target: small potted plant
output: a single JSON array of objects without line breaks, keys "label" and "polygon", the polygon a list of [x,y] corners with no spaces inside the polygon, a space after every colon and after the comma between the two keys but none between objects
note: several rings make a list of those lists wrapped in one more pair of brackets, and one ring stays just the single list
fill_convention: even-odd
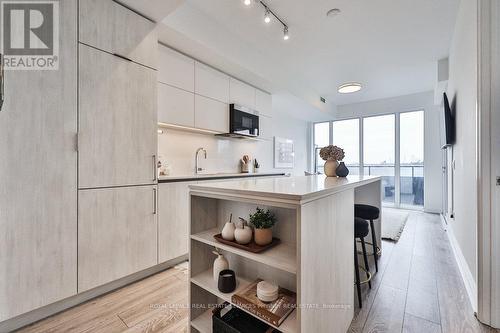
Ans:
[{"label": "small potted plant", "polygon": [[271,243],[273,238],[272,233],[272,227],[276,224],[276,219],[275,215],[268,210],[260,209],[262,208],[257,207],[256,212],[250,215],[250,223],[255,227],[254,234],[254,240],[257,245],[263,246],[267,245]]},{"label": "small potted plant", "polygon": [[345,156],[344,150],[342,148],[332,145],[330,145],[325,147],[320,150],[320,157],[326,161],[324,167],[324,171],[326,176],[331,177],[336,177],[337,175],[336,171],[339,165],[339,161],[343,160]]}]

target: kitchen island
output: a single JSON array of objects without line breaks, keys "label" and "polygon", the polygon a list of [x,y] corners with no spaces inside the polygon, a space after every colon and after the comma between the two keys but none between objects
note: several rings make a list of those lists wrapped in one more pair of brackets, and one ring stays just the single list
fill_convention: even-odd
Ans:
[{"label": "kitchen island", "polygon": [[[226,302],[231,303],[232,295],[244,289],[257,278],[268,280],[296,293],[298,306],[277,329],[283,332],[346,332],[351,322],[354,312],[354,203],[361,203],[381,207],[381,177],[351,176],[347,178],[330,178],[320,175],[282,178],[251,179],[192,185],[190,189],[191,209],[190,238],[190,323],[192,332],[212,332],[212,313],[210,306]],[[278,219],[273,229],[273,236],[281,240],[280,244],[262,253],[254,253],[217,242],[213,236],[220,233],[230,215],[247,218],[257,207],[270,209]],[[230,268],[236,272],[237,288],[233,293],[225,294],[219,291],[212,275],[212,265],[215,258],[212,252],[216,246],[229,261]],[[380,223],[375,223],[377,236],[380,240]]]}]

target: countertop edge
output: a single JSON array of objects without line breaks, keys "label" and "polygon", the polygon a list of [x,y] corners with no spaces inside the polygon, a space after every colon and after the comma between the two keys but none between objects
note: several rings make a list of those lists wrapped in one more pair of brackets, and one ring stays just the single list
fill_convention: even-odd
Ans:
[{"label": "countertop edge", "polygon": [[232,175],[223,175],[193,176],[192,177],[188,176],[181,176],[177,178],[175,176],[171,178],[167,179],[163,179],[159,178],[158,180],[158,184],[167,183],[182,182],[199,181],[218,180],[231,179],[248,178],[263,177],[282,176],[286,176],[286,173],[261,173],[243,174],[239,175],[236,174]]},{"label": "countertop edge", "polygon": [[381,180],[381,176],[376,176],[376,177],[365,179],[355,183],[351,183],[338,186],[331,188],[325,189],[315,192],[304,194],[297,194],[275,193],[260,191],[249,190],[233,189],[215,188],[201,184],[191,185],[190,187],[192,191],[199,193],[209,193],[227,195],[234,197],[240,196],[262,198],[269,198],[294,201],[298,203],[302,204],[336,193],[366,185]]}]

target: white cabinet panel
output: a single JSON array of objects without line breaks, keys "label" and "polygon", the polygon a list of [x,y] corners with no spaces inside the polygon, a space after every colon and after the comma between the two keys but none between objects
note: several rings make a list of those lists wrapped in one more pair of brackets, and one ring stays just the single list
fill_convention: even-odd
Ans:
[{"label": "white cabinet panel", "polygon": [[190,92],[194,92],[195,83],[194,82],[195,75],[194,73],[195,69],[194,60],[174,50],[159,44],[158,46],[159,56],[159,64],[158,81]]},{"label": "white cabinet panel", "polygon": [[195,62],[195,93],[207,97],[217,100],[224,103],[229,103],[229,76],[208,66],[198,62]]},{"label": "white cabinet panel", "polygon": [[233,78],[230,78],[230,103],[233,103],[248,107],[248,108],[255,109],[255,97],[256,89],[249,85]]},{"label": "white cabinet panel", "polygon": [[89,188],[115,186],[153,184],[156,180],[156,171],[154,157],[157,153],[157,88],[156,71],[87,46],[80,44],[79,67],[79,188]]},{"label": "white cabinet panel", "polygon": [[105,51],[118,54],[139,63],[153,68],[157,68],[157,39],[156,24],[132,11],[112,0],[79,0],[79,41]]},{"label": "white cabinet panel", "polygon": [[229,108],[228,104],[222,103],[202,96],[196,95],[195,98],[195,127],[198,128],[211,130],[216,131],[223,133],[229,132]]},{"label": "white cabinet panel", "polygon": [[184,255],[188,253],[188,231],[190,218],[189,199],[189,185],[195,182],[179,182],[177,183],[163,183],[159,184],[159,189],[158,206],[159,210],[158,221],[158,237],[159,241],[158,248],[159,263],[167,261]]},{"label": "white cabinet panel", "polygon": [[66,298],[76,294],[77,254],[76,242],[77,220],[77,154],[75,144],[77,126],[77,0],[59,1],[60,46],[59,71],[36,70],[32,71],[5,71],[5,100],[0,116],[0,322]]},{"label": "white cabinet panel", "polygon": [[256,89],[256,109],[259,113],[267,116],[272,117],[272,95],[271,95],[260,90]]},{"label": "white cabinet panel", "polygon": [[157,186],[138,186],[134,187],[127,187],[85,190],[79,190],[78,211],[78,291],[82,292],[148,268],[157,264],[157,217],[156,212]]},{"label": "white cabinet panel", "polygon": [[194,94],[162,83],[158,83],[158,121],[164,123],[193,127],[194,127],[195,120],[194,101]]},{"label": "white cabinet panel", "polygon": [[263,139],[270,140],[273,138],[272,124],[273,118],[265,116],[266,115],[262,115],[259,117],[259,121],[260,133],[259,137]]}]

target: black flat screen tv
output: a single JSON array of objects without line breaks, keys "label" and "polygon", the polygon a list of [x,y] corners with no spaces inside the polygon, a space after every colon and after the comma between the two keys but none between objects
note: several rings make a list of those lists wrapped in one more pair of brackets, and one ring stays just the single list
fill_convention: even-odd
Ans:
[{"label": "black flat screen tv", "polygon": [[446,93],[443,93],[443,106],[444,104],[443,111],[443,140],[442,147],[444,148],[453,145],[455,142],[455,117],[451,107]]}]

